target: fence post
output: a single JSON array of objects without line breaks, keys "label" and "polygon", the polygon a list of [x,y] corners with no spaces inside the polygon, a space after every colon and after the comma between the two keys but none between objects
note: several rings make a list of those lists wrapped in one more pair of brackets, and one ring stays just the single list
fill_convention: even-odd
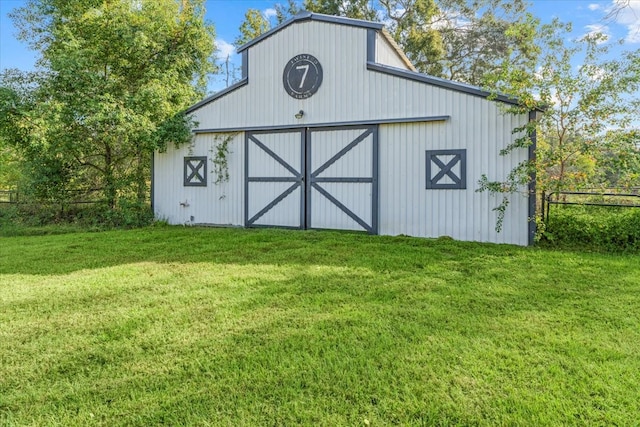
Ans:
[{"label": "fence post", "polygon": [[546,196],[546,214],[547,220],[546,225],[548,225],[549,219],[549,215],[550,207],[551,203],[550,203],[553,192]]}]

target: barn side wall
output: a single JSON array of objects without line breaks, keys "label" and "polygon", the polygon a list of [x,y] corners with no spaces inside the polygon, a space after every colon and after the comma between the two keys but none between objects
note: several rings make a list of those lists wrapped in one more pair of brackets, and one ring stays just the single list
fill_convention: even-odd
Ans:
[{"label": "barn side wall", "polygon": [[[217,146],[227,134],[202,134],[196,135],[192,144],[178,149],[170,146],[165,153],[154,153],[154,210],[156,218],[167,221],[171,224],[203,224],[240,226],[244,224],[244,209],[242,201],[244,197],[244,133],[238,131],[229,143],[228,166],[229,180],[218,184],[214,183],[216,176],[212,160]],[[206,186],[184,186],[184,157],[207,156]]]},{"label": "barn side wall", "polygon": [[[524,118],[500,113],[495,105],[478,98],[457,103],[449,122],[380,125],[380,234],[394,235],[403,234],[422,237],[449,236],[459,240],[505,243],[528,245],[528,205],[527,188],[523,187],[522,192],[511,195],[501,233],[495,232],[497,214],[493,209],[502,201],[502,196],[476,192],[481,175],[485,173],[490,180],[504,180],[513,167],[527,158],[527,151],[523,149],[502,157],[498,153],[512,141],[511,129],[524,124]],[[466,150],[466,189],[426,189],[426,154],[426,150]]]}]

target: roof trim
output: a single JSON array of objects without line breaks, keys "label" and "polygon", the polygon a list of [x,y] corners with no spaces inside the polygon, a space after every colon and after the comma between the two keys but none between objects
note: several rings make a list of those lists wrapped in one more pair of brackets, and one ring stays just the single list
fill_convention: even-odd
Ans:
[{"label": "roof trim", "polygon": [[291,25],[295,23],[307,21],[316,21],[356,27],[367,28],[378,30],[383,30],[384,24],[349,18],[313,13],[307,11],[303,11],[286,21],[239,47],[236,51],[239,53],[258,43]]},{"label": "roof trim", "polygon": [[256,126],[202,129],[193,129],[194,134],[212,133],[233,132],[248,131],[271,130],[296,129],[305,128],[333,127],[344,126],[359,126],[366,125],[389,124],[414,123],[439,122],[449,121],[450,115],[444,115],[440,116],[416,117],[396,118],[352,121],[336,122],[327,122],[307,124],[307,123],[284,125]]},{"label": "roof trim", "polygon": [[[415,72],[371,62],[367,62],[367,69],[385,74],[391,75],[402,78],[429,84],[440,87],[484,98],[487,98],[495,94],[481,89],[477,87],[461,83],[443,79]],[[521,105],[517,99],[505,95],[499,94],[493,99],[512,105]]]},{"label": "roof trim", "polygon": [[234,84],[209,96],[185,110],[185,114],[189,114],[201,107],[210,103],[234,91],[239,88],[248,84],[248,79],[246,77]]}]

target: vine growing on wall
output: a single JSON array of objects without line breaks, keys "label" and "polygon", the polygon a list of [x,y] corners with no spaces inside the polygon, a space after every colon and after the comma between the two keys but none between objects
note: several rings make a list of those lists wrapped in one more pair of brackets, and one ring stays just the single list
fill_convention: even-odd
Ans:
[{"label": "vine growing on wall", "polygon": [[221,184],[229,181],[230,176],[229,173],[228,159],[230,154],[232,153],[229,146],[237,134],[237,132],[235,133],[219,134],[214,137],[214,145],[211,151],[212,155],[211,160],[213,165],[212,172],[215,175],[214,184]]},{"label": "vine growing on wall", "polygon": [[[525,193],[529,195],[529,189],[523,190],[535,174],[536,169],[535,160],[529,159],[518,163],[509,173],[504,181],[490,181],[486,174],[482,174],[478,182],[478,188],[475,192],[488,192],[495,195],[501,195],[502,199],[498,205],[492,209],[497,215],[495,229],[499,233],[502,229],[506,211],[510,203],[510,195],[516,193]],[[536,121],[531,121],[523,126],[515,128],[512,132],[514,134],[522,134],[515,141],[499,152],[500,156],[505,156],[517,149],[527,149],[534,143],[532,137],[535,133],[536,127]],[[522,114],[528,112],[527,108],[522,106],[506,108],[503,112],[505,114]]]}]

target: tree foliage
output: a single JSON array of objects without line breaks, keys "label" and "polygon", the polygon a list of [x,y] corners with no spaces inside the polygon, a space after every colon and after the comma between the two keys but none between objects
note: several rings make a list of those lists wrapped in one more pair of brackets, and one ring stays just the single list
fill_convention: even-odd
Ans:
[{"label": "tree foliage", "polygon": [[[613,45],[604,34],[591,34],[575,40],[569,39],[570,25],[556,21],[539,27],[537,32],[541,53],[536,65],[525,68],[505,61],[500,70],[491,75],[494,87],[519,99],[521,104],[507,111],[518,113],[539,109],[538,120],[514,131],[529,134],[537,130],[537,156],[534,164],[523,164],[513,170],[505,182],[490,182],[484,176],[480,183],[482,189],[498,193],[505,188],[510,193],[521,187],[530,173],[536,172],[538,190],[548,194],[585,188],[618,186],[637,187],[640,182],[640,149],[637,129],[630,129],[637,118],[636,112],[640,106],[640,51],[627,51],[615,58],[610,55]],[[526,146],[526,139],[519,138],[514,145],[504,150]]]},{"label": "tree foliage", "polygon": [[239,34],[234,41],[234,45],[237,47],[241,46],[262,34],[266,32],[270,29],[270,23],[260,11],[256,9],[248,9],[245,13],[245,18],[239,29]]},{"label": "tree foliage", "polygon": [[[530,92],[536,94],[541,102],[548,106],[539,123],[540,141],[538,152],[539,185],[542,191],[564,191],[584,187],[608,184],[601,173],[605,162],[611,163],[614,158],[626,158],[632,154],[630,140],[625,134],[635,118],[640,101],[637,97],[640,86],[640,65],[637,52],[628,52],[616,59],[608,59],[612,45],[605,42],[604,35],[597,34],[587,36],[567,46],[564,37],[557,37],[543,57],[540,66],[532,79],[534,86]],[[583,57],[581,65],[575,69],[575,57]]]},{"label": "tree foliage", "polygon": [[519,68],[526,68],[537,59],[540,52],[537,38],[538,20],[527,11],[527,1],[517,0],[507,2],[496,0],[479,0],[471,2],[463,0],[439,0],[440,14],[437,20],[433,24],[438,30],[442,38],[445,54],[441,61],[443,70],[441,77],[478,86],[489,86],[490,76],[498,70],[505,61]]},{"label": "tree foliage", "polygon": [[604,183],[609,187],[623,188],[629,191],[637,190],[640,185],[640,129],[610,131],[606,133],[604,140],[604,148],[599,159],[598,178],[598,182]]},{"label": "tree foliage", "polygon": [[[19,37],[40,53],[37,75],[22,75],[23,85],[17,85],[5,76],[0,85],[7,89],[0,108],[13,111],[8,123],[2,123],[2,135],[36,162],[43,162],[52,168],[50,176],[56,176],[65,186],[100,187],[109,207],[114,207],[118,197],[134,188],[138,201],[146,196],[150,153],[168,142],[167,137],[185,137],[186,132],[175,132],[176,123],[188,127],[189,119],[178,114],[204,94],[207,73],[213,71],[213,27],[204,22],[204,0],[30,0],[11,15],[19,31]],[[21,131],[16,137],[9,136],[13,128]],[[19,88],[27,88],[28,96],[21,95]]]},{"label": "tree foliage", "polygon": [[[340,0],[306,0],[299,2],[289,0],[286,6],[276,5],[277,19],[279,23],[303,9],[313,12],[359,19],[384,22],[394,39],[407,55],[419,72],[484,87],[491,83],[491,77],[506,61],[524,67],[535,61],[539,52],[535,31],[539,22],[527,10],[526,0],[506,2],[495,0],[379,0],[375,1],[361,0],[347,2]],[[257,11],[250,11],[245,17],[238,39],[245,42],[268,30],[272,25]]]},{"label": "tree foliage", "polygon": [[280,24],[304,10],[296,0],[287,0],[285,4],[277,2],[274,6],[276,13],[276,24]]},{"label": "tree foliage", "polygon": [[443,61],[445,53],[442,34],[435,24],[441,13],[439,6],[434,0],[380,0],[391,33],[394,39],[402,48],[417,70],[435,76],[443,76]]},{"label": "tree foliage", "polygon": [[338,16],[342,16],[357,19],[373,21],[378,21],[378,12],[374,7],[371,1],[367,0],[353,0],[349,1],[335,0],[305,0],[303,4],[305,10],[312,12]]}]

